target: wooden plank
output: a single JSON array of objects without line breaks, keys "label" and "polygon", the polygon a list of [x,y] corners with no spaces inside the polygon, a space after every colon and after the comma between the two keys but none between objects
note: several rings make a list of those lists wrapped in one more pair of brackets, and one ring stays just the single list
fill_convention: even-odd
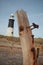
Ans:
[{"label": "wooden plank", "polygon": [[[23,65],[33,65],[33,55],[31,51],[32,45],[32,34],[31,30],[29,26],[30,26],[29,23],[27,16],[25,11],[21,10],[19,12],[19,9],[16,13],[18,21],[19,31],[20,40],[22,48],[23,56]],[[28,29],[28,27],[29,27],[29,28]]]}]

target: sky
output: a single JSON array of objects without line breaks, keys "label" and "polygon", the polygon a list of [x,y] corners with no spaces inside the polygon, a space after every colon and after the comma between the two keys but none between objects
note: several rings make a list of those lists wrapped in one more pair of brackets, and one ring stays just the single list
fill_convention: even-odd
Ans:
[{"label": "sky", "polygon": [[[8,26],[9,18],[11,13],[15,13],[17,10],[21,10],[22,9],[26,11],[30,25],[34,22],[35,23],[39,25],[39,29],[34,29],[32,32],[32,34],[34,34],[36,38],[43,38],[43,0],[0,0],[0,35],[6,35]],[[16,15],[14,15],[15,22],[14,23],[14,36],[17,37],[19,36],[18,29],[18,23],[16,17]]]}]

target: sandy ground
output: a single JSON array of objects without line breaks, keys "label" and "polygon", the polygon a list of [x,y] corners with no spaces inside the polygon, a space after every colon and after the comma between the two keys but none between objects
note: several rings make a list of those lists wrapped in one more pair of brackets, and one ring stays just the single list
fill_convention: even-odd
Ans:
[{"label": "sandy ground", "polygon": [[43,56],[39,56],[38,61],[38,65],[43,65]]}]

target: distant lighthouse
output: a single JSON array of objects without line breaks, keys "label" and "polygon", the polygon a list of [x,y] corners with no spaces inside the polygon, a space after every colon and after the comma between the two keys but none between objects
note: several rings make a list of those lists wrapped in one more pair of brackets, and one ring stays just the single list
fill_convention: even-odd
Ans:
[{"label": "distant lighthouse", "polygon": [[6,36],[13,36],[14,28],[14,16],[15,15],[11,14],[9,19],[8,26],[7,32]]}]

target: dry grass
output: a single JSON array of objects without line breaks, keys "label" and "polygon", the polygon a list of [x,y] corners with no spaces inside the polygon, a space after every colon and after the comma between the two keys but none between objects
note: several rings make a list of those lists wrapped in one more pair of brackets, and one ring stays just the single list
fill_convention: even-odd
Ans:
[{"label": "dry grass", "polygon": [[[18,37],[10,37],[2,35],[0,35],[1,40],[3,38],[4,38],[8,40],[9,41],[20,42],[20,38]],[[43,44],[43,38],[36,38],[34,39],[35,43]]]},{"label": "dry grass", "polygon": [[3,38],[4,38],[8,40],[9,41],[11,41],[20,42],[20,41],[19,37],[12,37],[0,35],[1,40]]},{"label": "dry grass", "polygon": [[43,38],[35,38],[35,43],[43,44]]}]

